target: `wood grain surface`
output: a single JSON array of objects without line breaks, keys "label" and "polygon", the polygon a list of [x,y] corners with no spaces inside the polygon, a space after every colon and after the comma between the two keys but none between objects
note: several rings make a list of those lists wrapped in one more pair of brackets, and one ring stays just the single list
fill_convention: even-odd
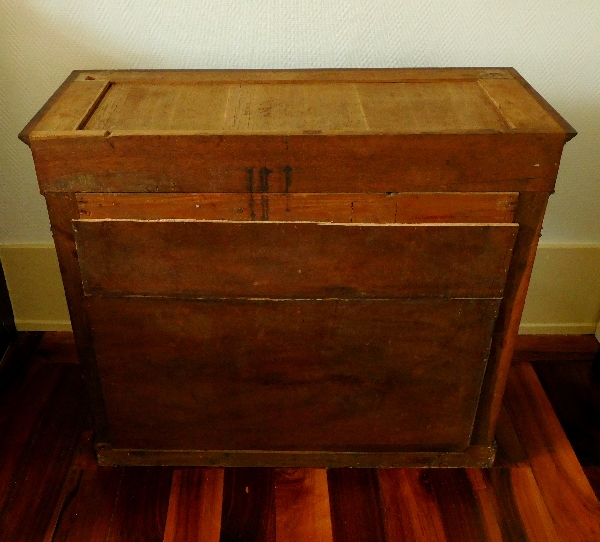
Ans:
[{"label": "wood grain surface", "polygon": [[344,194],[299,194],[261,193],[253,197],[243,194],[213,193],[183,194],[88,194],[84,193],[76,195],[81,219],[115,219],[148,220],[171,219],[228,220],[316,221],[320,222],[353,223],[499,223],[512,221],[518,197],[517,193],[434,193]]},{"label": "wood grain surface", "polygon": [[95,347],[114,447],[156,450],[291,450],[373,452],[398,451],[462,451],[468,445],[498,301],[487,299],[360,300],[300,301],[249,300],[207,301],[130,298],[89,298],[88,310],[97,339]]},{"label": "wood grain surface", "polygon": [[352,224],[245,222],[79,220],[73,222],[85,293],[95,295],[119,296],[126,295],[221,298],[239,297],[260,298],[387,298],[417,296],[426,297],[501,297],[518,228],[516,224],[484,225],[368,225]]}]

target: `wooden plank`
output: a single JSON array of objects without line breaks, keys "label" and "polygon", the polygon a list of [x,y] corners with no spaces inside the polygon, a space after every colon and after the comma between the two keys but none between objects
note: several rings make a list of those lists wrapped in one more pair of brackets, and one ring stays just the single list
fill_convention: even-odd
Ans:
[{"label": "wooden plank", "polygon": [[99,467],[94,456],[91,430],[87,430],[82,433],[78,448],[62,488],[62,491],[43,542],[105,542],[110,532],[117,499],[123,476],[123,469],[118,467],[111,468]]},{"label": "wooden plank", "polygon": [[233,83],[240,82],[271,83],[310,81],[366,82],[422,81],[435,80],[469,80],[485,78],[513,78],[510,68],[483,67],[479,68],[435,68],[337,69],[250,70],[99,70],[78,72],[78,80],[86,80],[93,79],[129,83],[138,82],[146,84],[194,83]]},{"label": "wooden plank", "polygon": [[379,225],[279,222],[158,221],[78,220],[73,222],[85,292],[89,295],[118,296],[129,295],[215,298],[232,297],[325,298],[379,298],[417,296],[501,297],[518,227],[514,224],[416,225]]},{"label": "wooden plank", "polygon": [[[11,497],[15,482],[19,480],[26,465],[23,460],[31,446],[31,440],[40,422],[42,414],[54,392],[54,388],[62,375],[60,367],[42,367],[37,364],[28,369],[22,380],[12,380],[11,385],[0,395],[0,456],[3,460],[0,464],[0,511],[4,509]],[[22,364],[26,360],[21,359]]]},{"label": "wooden plank", "polygon": [[61,95],[37,122],[32,130],[39,131],[50,131],[77,130],[92,113],[109,88],[111,83],[103,81],[75,81],[71,82]]},{"label": "wooden plank", "polygon": [[559,423],[531,365],[523,363],[511,368],[505,402],[520,440],[527,453],[535,479],[551,516],[560,539],[572,542],[595,540],[600,538],[600,505]]},{"label": "wooden plank", "polygon": [[386,532],[386,539],[390,542],[400,541],[423,542],[448,542],[440,512],[432,493],[426,485],[422,483],[423,469],[379,469],[378,474],[382,505],[384,512]]},{"label": "wooden plank", "polygon": [[564,128],[558,123],[518,81],[510,79],[487,79],[478,81],[479,85],[504,119],[511,129],[521,132],[527,131],[548,133],[549,132],[564,133]]},{"label": "wooden plank", "polygon": [[422,134],[398,136],[382,135],[258,135],[254,136],[201,134],[190,132],[149,132],[134,134],[118,131],[102,133],[92,132],[85,137],[65,137],[49,132],[38,132],[31,135],[31,145],[41,191],[112,192],[248,192],[250,170],[258,187],[259,171],[268,171],[268,192],[288,192],[326,193],[450,191],[552,191],[565,138],[564,134]]},{"label": "wooden plank", "polygon": [[481,392],[481,400],[473,432],[473,444],[485,445],[492,442],[497,421],[500,414],[506,381],[513,357],[514,349],[528,288],[549,194],[545,193],[521,193],[514,219],[519,225],[519,231],[514,247],[505,287],[505,291],[492,340],[490,356]]},{"label": "wooden plank", "polygon": [[273,469],[255,468],[225,469],[223,489],[223,500],[220,541],[225,542],[241,540],[245,542],[275,542],[276,538],[275,501],[275,473]]},{"label": "wooden plank", "polygon": [[453,82],[367,84],[359,84],[355,85],[364,113],[369,131],[376,133],[452,133],[507,132],[507,126],[476,82]]},{"label": "wooden plank", "polygon": [[114,512],[106,542],[136,542],[142,540],[152,542],[162,542],[164,536],[173,469],[168,467],[150,468],[141,467],[136,469],[124,469]]},{"label": "wooden plank", "polygon": [[262,219],[262,213],[256,213],[256,208],[266,203],[268,210],[268,219],[272,221],[311,221],[345,223],[349,222],[358,223],[497,223],[512,222],[518,198],[518,193],[424,193],[367,194],[261,194],[252,200],[246,194],[216,193],[176,194],[127,194],[83,193],[77,195],[80,219],[124,219],[147,220],[171,219],[222,220],[252,220],[254,210],[254,220]]},{"label": "wooden plank", "polygon": [[494,518],[489,515],[488,503],[482,502],[480,493],[467,474],[467,470],[459,469],[430,469],[422,471],[420,482],[432,495],[437,505],[447,539],[451,541],[472,542],[495,541],[499,540],[497,526],[494,529],[493,522]]},{"label": "wooden plank", "polygon": [[598,499],[600,500],[600,467],[584,467],[583,469],[586,476]]},{"label": "wooden plank", "polygon": [[219,542],[221,531],[221,516],[223,497],[224,469],[178,469],[174,471],[169,502],[164,538],[164,542]]},{"label": "wooden plank", "polygon": [[275,476],[275,493],[276,527],[277,540],[288,542],[333,542],[327,475],[327,471],[323,469],[277,469]]},{"label": "wooden plank", "polygon": [[60,367],[59,383],[54,388],[34,433],[30,438],[28,448],[19,458],[11,476],[11,493],[0,513],[0,532],[5,540],[42,540],[51,520],[81,432],[87,412],[85,405],[85,393],[79,367],[73,365]]},{"label": "wooden plank", "polygon": [[529,542],[560,542],[556,529],[530,468],[502,468],[477,471],[481,476],[482,491],[487,491],[488,497],[492,502],[504,540],[512,541],[521,540]]},{"label": "wooden plank", "polygon": [[333,535],[334,542],[386,542],[385,529],[377,472],[373,469],[329,469],[327,473]]},{"label": "wooden plank", "polygon": [[249,301],[245,300],[207,301],[130,298],[89,298],[89,310],[96,339],[95,346],[114,447],[159,450],[232,450],[460,452],[468,445],[498,301],[485,299],[448,299],[353,301]]}]

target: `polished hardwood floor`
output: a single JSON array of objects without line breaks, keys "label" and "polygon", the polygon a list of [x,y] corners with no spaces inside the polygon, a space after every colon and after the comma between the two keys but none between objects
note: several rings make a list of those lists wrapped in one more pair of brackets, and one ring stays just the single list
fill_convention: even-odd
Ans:
[{"label": "polished hardwood floor", "polygon": [[510,376],[497,435],[499,450],[495,466],[490,469],[322,469],[98,467],[94,459],[86,396],[70,333],[31,333],[21,334],[9,353],[14,362],[4,366],[0,378],[0,540],[9,542],[62,541],[156,541],[249,542],[260,541],[373,542],[600,541],[600,419],[600,383],[591,377],[592,358],[598,346],[594,338],[522,338]]}]

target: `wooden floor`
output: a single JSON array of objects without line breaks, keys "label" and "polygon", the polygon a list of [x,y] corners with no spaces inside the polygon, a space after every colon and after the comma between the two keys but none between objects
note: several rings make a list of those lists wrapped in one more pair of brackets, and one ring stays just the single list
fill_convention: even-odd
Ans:
[{"label": "wooden floor", "polygon": [[[97,467],[92,451],[90,422],[85,393],[70,334],[22,334],[11,355],[20,362],[0,376],[0,541],[182,541],[223,542],[236,541],[397,542],[404,541],[443,542],[527,541],[600,542],[600,506],[592,486],[600,493],[600,385],[589,378],[593,344],[587,349],[577,342],[575,358],[566,361],[563,351],[525,342],[511,372],[497,436],[499,451],[494,469],[317,469],[117,468]],[[581,466],[537,376],[537,370],[586,469]]]}]

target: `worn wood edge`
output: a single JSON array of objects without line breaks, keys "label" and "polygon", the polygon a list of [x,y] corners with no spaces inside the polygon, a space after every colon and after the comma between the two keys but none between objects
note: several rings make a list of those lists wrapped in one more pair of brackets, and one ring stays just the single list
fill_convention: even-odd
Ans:
[{"label": "worn wood edge", "polygon": [[30,146],[30,135],[35,129],[35,127],[41,119],[49,110],[61,97],[73,81],[77,80],[78,76],[82,73],[80,70],[73,70],[70,74],[53,94],[21,131],[18,135],[19,139],[29,146]]},{"label": "worn wood edge", "polygon": [[511,67],[508,70],[515,80],[519,82],[522,86],[538,103],[560,126],[566,133],[566,143],[572,139],[577,135],[577,131],[539,94],[520,74],[516,69]]},{"label": "worn wood edge", "polygon": [[[419,82],[424,79],[415,74],[431,74],[436,72],[443,76],[437,78],[429,77],[425,80],[434,81],[473,81],[485,77],[508,79],[513,78],[508,67],[424,67],[422,68],[340,68],[275,69],[142,69],[108,70],[86,70],[78,72],[80,77],[102,79],[117,83],[136,83],[130,76],[141,76],[140,84],[150,84],[154,83],[171,84],[194,82],[193,76],[197,77],[196,82],[213,84],[238,82],[260,83],[311,82],[366,82],[371,83],[384,82]],[[185,75],[186,78],[166,80],[162,79],[160,75]]]},{"label": "worn wood edge", "polygon": [[517,337],[513,359],[513,364],[528,361],[574,361],[591,360],[600,351],[600,344],[593,334],[584,334],[582,335],[520,335]]},{"label": "worn wood edge", "polygon": [[543,219],[549,198],[549,193],[534,193],[521,194],[515,214],[515,220],[519,227],[519,232],[512,253],[512,259],[505,285],[505,294],[492,338],[490,353],[482,386],[482,390],[473,428],[472,444],[484,445],[493,440],[496,425],[499,416],[518,331],[541,232]]},{"label": "worn wood edge", "polygon": [[489,446],[470,445],[462,452],[338,452],[316,451],[280,451],[234,450],[217,451],[207,450],[160,450],[126,449],[114,448],[108,444],[98,443],[95,447],[99,466],[170,466],[277,467],[336,468],[342,467],[375,468],[443,467],[448,468],[487,468],[493,466],[496,450],[496,443]]}]

